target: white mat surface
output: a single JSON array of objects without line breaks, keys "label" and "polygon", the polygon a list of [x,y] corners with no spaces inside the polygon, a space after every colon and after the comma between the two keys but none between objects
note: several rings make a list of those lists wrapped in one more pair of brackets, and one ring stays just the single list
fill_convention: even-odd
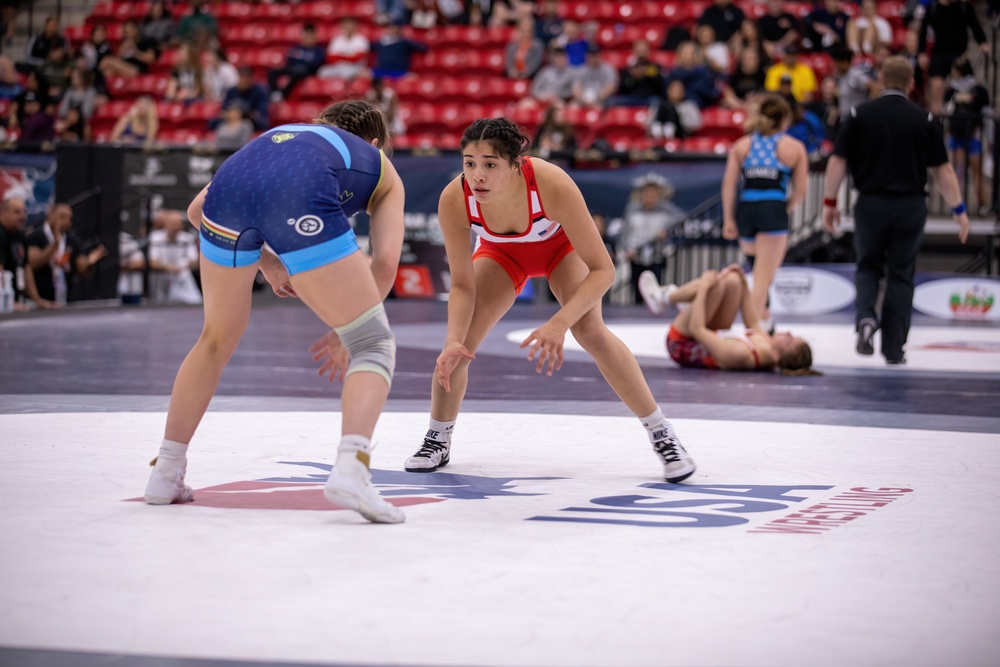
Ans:
[{"label": "white mat surface", "polygon": [[[191,506],[152,507],[126,500],[141,495],[164,421],[163,413],[0,415],[0,504],[0,645],[222,658],[425,665],[570,666],[995,665],[1000,663],[1000,529],[996,488],[1000,473],[1000,435],[678,419],[676,427],[701,467],[685,488],[657,486],[659,466],[634,418],[547,415],[463,414],[448,474],[419,475],[398,472],[426,429],[426,414],[386,413],[377,432],[376,479],[408,512],[406,525],[371,526],[349,511],[331,511],[318,497],[325,466],[332,462],[340,416],[334,413],[209,413],[192,447],[188,477],[199,497]],[[838,500],[858,514],[817,517],[815,506]],[[849,500],[857,488],[882,490]]]}]

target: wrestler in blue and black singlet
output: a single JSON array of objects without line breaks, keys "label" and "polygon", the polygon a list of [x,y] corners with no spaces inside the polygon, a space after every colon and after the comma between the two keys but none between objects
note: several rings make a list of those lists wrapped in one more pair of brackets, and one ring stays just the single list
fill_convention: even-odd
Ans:
[{"label": "wrestler in blue and black singlet", "polygon": [[777,152],[778,143],[785,134],[779,133],[766,136],[753,132],[748,150],[742,165],[742,187],[737,208],[737,225],[740,237],[747,241],[753,241],[757,233],[774,234],[788,233],[789,224],[787,210],[787,190],[792,169],[779,160]]},{"label": "wrestler in blue and black singlet", "polygon": [[338,128],[312,124],[292,124],[274,128],[246,145],[223,163],[210,184],[203,208],[201,251],[208,261],[225,266],[244,266],[257,262],[264,242],[281,258],[291,275],[326,265],[360,250],[348,218],[367,208],[370,199],[382,178],[384,153],[357,136]]}]

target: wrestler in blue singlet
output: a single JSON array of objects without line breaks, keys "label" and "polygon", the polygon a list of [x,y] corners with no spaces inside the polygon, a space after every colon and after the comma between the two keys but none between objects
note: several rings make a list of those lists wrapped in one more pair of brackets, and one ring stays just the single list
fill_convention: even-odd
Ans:
[{"label": "wrestler in blue singlet", "polygon": [[281,260],[291,275],[323,266],[347,256],[359,249],[349,218],[366,207],[382,176],[384,155],[380,150],[353,134],[331,126],[312,124],[291,124],[273,128],[245,146],[223,163],[210,184],[203,208],[201,253],[209,260],[223,266],[246,266],[258,260],[265,241]]},{"label": "wrestler in blue singlet", "polygon": [[746,241],[752,242],[758,233],[773,234],[787,234],[789,223],[786,209],[788,184],[792,169],[778,158],[778,143],[785,134],[779,133],[766,136],[755,132],[751,136],[751,142],[742,165],[742,175],[743,181],[736,213],[739,236]]}]

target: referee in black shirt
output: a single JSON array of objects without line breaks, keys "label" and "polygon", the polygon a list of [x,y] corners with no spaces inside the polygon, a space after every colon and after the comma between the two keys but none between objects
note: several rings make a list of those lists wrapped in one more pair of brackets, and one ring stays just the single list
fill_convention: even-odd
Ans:
[{"label": "referee in black shirt", "polygon": [[[956,175],[948,159],[941,130],[927,111],[910,102],[906,97],[913,81],[913,68],[904,58],[893,56],[884,61],[879,77],[884,92],[876,99],[854,108],[843,122],[826,169],[823,220],[826,230],[833,233],[839,224],[837,194],[848,167],[859,194],[854,211],[855,224],[854,243],[857,257],[856,284],[857,353],[873,355],[872,336],[881,327],[881,353],[889,364],[905,364],[903,348],[906,342],[911,321],[915,266],[927,215],[926,195],[927,171],[931,170],[940,192],[953,211],[962,244],[967,240],[969,223]],[[885,276],[886,288],[880,318],[876,311],[879,282]]]}]

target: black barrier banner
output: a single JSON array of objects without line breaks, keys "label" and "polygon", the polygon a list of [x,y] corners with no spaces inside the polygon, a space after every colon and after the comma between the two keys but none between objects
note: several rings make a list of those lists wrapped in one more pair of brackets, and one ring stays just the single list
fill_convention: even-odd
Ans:
[{"label": "black barrier banner", "polygon": [[200,190],[210,182],[215,172],[228,155],[200,155],[182,152],[146,153],[129,151],[124,158],[124,193],[122,205],[122,230],[139,237],[146,222],[147,207],[154,212],[162,208],[185,210]]}]

